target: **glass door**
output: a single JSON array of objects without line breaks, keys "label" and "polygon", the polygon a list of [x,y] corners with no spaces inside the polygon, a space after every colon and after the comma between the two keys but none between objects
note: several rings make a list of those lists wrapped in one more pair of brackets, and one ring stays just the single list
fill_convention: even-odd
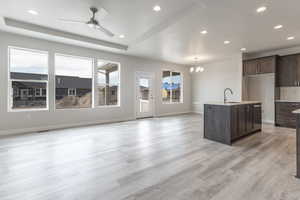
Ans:
[{"label": "glass door", "polygon": [[153,76],[151,73],[139,72],[136,77],[137,77],[136,82],[136,102],[137,118],[153,117],[154,102],[153,93]]}]

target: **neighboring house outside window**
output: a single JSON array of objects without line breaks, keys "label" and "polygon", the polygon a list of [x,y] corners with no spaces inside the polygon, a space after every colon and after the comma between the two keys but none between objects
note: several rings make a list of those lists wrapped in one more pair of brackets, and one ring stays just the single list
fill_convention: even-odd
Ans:
[{"label": "neighboring house outside window", "polygon": [[93,60],[89,58],[85,58],[66,55],[57,54],[55,57],[55,78],[56,92],[55,96],[56,104],[56,109],[69,109],[74,108],[78,109],[83,108],[92,108],[93,96],[92,92],[93,84]]},{"label": "neighboring house outside window", "polygon": [[26,49],[14,47],[9,47],[9,70],[10,74],[9,78],[10,94],[9,103],[10,101],[9,111],[15,110],[22,111],[20,110],[39,109],[48,109],[48,99],[47,95],[43,96],[41,94],[43,90],[47,91],[48,83],[48,53],[35,50]]}]

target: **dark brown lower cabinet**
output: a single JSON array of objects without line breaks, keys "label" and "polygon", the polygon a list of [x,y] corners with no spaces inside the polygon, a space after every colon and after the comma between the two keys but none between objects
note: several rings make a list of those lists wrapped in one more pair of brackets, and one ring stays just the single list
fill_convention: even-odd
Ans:
[{"label": "dark brown lower cabinet", "polygon": [[262,111],[261,104],[254,104],[253,107],[253,123],[254,121],[253,127],[254,131],[261,130],[262,128]]},{"label": "dark brown lower cabinet", "polygon": [[296,114],[296,125],[297,131],[296,140],[297,156],[296,162],[298,163],[296,163],[297,167],[297,173],[296,177],[299,178],[300,178],[300,114]]},{"label": "dark brown lower cabinet", "polygon": [[276,117],[275,122],[276,120],[276,126],[291,128],[296,128],[296,115],[292,113],[295,110],[300,109],[300,103],[298,102],[276,102],[275,108],[276,112]]},{"label": "dark brown lower cabinet", "polygon": [[223,105],[217,105],[205,104],[204,109],[204,138],[230,145],[235,141],[252,133],[256,132],[261,131],[262,124],[261,109],[261,104],[249,104]]}]

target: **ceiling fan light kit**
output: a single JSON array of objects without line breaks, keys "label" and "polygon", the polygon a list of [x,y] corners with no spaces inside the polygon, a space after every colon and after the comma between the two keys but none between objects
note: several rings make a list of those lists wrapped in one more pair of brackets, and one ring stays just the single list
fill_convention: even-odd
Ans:
[{"label": "ceiling fan light kit", "polygon": [[[95,7],[91,7],[90,10],[92,13],[92,15],[89,21],[85,22],[84,21],[72,20],[64,19],[60,19],[60,21],[72,23],[78,23],[85,24],[89,27],[93,29],[98,30],[102,32],[108,36],[111,37],[112,37],[116,34],[114,34],[109,30],[102,26],[96,18],[96,14],[97,14],[99,10]],[[103,10],[102,8],[101,10]]]}]

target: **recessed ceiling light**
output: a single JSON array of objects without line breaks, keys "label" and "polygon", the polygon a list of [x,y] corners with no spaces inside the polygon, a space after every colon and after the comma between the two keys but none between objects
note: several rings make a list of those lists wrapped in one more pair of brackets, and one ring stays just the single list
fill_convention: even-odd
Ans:
[{"label": "recessed ceiling light", "polygon": [[263,6],[258,8],[257,8],[256,12],[259,13],[265,12],[267,9],[267,7]]},{"label": "recessed ceiling light", "polygon": [[287,37],[287,40],[294,40],[296,38],[293,36],[289,36],[291,37]]},{"label": "recessed ceiling light", "polygon": [[121,39],[125,38],[125,35],[121,34],[123,35],[119,35],[119,38],[123,38]]},{"label": "recessed ceiling light", "polygon": [[153,7],[153,10],[157,12],[161,11],[161,7],[158,5],[157,5]]},{"label": "recessed ceiling light", "polygon": [[34,15],[38,15],[38,12],[34,10],[28,10],[27,12],[30,14]]},{"label": "recessed ceiling light", "polygon": [[224,40],[224,44],[230,44],[230,41],[226,40],[225,42]]},{"label": "recessed ceiling light", "polygon": [[275,28],[273,29],[279,29],[283,28],[283,25],[277,25],[273,27]]},{"label": "recessed ceiling light", "polygon": [[246,48],[242,48],[239,50],[243,51],[246,51]]},{"label": "recessed ceiling light", "polygon": [[207,30],[203,30],[204,31],[200,31],[202,32],[200,33],[204,35],[208,33]]}]

